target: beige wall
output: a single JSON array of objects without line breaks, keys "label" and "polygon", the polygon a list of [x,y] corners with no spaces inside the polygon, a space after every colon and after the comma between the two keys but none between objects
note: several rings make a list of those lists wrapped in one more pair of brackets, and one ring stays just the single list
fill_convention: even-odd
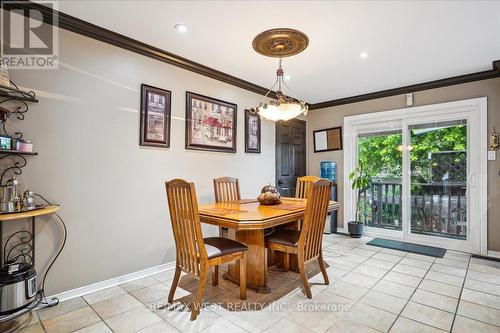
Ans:
[{"label": "beige wall", "polygon": [[[57,70],[11,70],[11,78],[21,86],[35,90],[40,101],[32,106],[24,121],[14,125],[22,128],[26,138],[33,141],[39,156],[31,158],[22,176],[22,182],[62,206],[61,215],[67,223],[69,236],[66,248],[48,279],[48,294],[57,293],[169,262],[174,261],[174,244],[165,197],[164,180],[182,178],[195,182],[199,201],[203,203],[213,200],[212,178],[228,175],[240,178],[243,197],[255,198],[264,184],[275,182],[274,123],[262,121],[262,154],[244,154],[244,109],[257,104],[262,96],[94,40],[61,30],[59,37],[61,67]],[[184,150],[185,91],[187,90],[238,104],[237,154]],[[140,89],[141,82],[172,91],[171,149],[141,147],[138,145]],[[38,223],[37,238],[38,270],[54,251],[53,240],[59,238],[54,220]],[[211,226],[206,235],[215,231]]]},{"label": "beige wall", "polygon": [[[373,112],[404,108],[406,100],[405,94],[390,97],[311,111],[307,119],[308,134],[307,139],[308,159],[308,170],[310,174],[319,175],[320,171],[320,160],[334,160],[337,164],[337,180],[339,184],[339,201],[343,203],[343,151],[338,151],[318,153],[313,153],[312,136],[312,131],[319,129],[337,126],[342,126],[344,117],[354,115]],[[500,78],[493,79],[435,89],[418,92],[414,94],[414,106],[418,106],[487,96],[488,100],[488,132],[495,126],[500,130]],[[500,251],[500,221],[498,217],[500,213],[500,177],[498,173],[500,169],[500,157],[495,161],[488,161],[488,250]],[[342,207],[339,211],[339,225],[343,224],[343,210]]]}]

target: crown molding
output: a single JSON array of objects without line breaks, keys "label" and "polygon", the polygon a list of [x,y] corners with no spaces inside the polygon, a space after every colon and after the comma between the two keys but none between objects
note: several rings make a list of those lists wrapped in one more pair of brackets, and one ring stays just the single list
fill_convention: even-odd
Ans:
[{"label": "crown molding", "polygon": [[321,109],[336,106],[354,103],[381,98],[427,90],[471,82],[500,77],[500,60],[492,61],[492,70],[490,70],[462,75],[438,80],[401,87],[385,90],[370,93],[344,98],[311,104],[309,106],[309,110]]},{"label": "crown molding", "polygon": [[[149,57],[156,60],[173,65],[190,71],[261,95],[265,95],[269,89],[201,64],[161,49],[126,36],[112,31],[86,21],[31,1],[29,0],[20,0],[18,3],[8,3],[17,9],[29,9],[38,10],[42,15],[53,11],[57,16],[57,26],[61,28],[96,40],[119,47],[126,50]],[[268,97],[275,98],[275,93],[271,92]],[[53,20],[46,20],[45,23],[54,24]],[[32,16],[32,18],[41,20],[40,16],[36,17]],[[28,10],[23,13],[28,16]]]},{"label": "crown molding", "polygon": [[[58,18],[58,27],[93,39],[113,45],[138,54],[182,68],[207,77],[253,92],[262,95],[267,93],[268,89],[193,61],[123,35],[104,28],[59,11],[54,11]],[[398,95],[477,81],[500,77],[500,59],[492,62],[493,69],[485,71],[473,73],[401,87],[359,95],[316,103],[308,104],[310,110],[320,109]],[[43,14],[53,10],[30,0],[20,0],[15,7],[19,9],[36,9]],[[268,97],[276,98],[275,92],[271,92]],[[47,24],[54,24],[50,20]]]}]

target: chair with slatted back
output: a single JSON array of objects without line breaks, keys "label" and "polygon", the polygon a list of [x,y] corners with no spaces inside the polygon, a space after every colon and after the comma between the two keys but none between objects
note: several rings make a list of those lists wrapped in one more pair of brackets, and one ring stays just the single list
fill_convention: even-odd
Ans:
[{"label": "chair with slatted back", "polygon": [[280,229],[266,238],[266,247],[273,250],[297,255],[299,270],[306,294],[308,298],[312,298],[311,292],[305,269],[305,264],[313,260],[317,259],[325,282],[328,286],[329,282],[323,258],[322,249],[322,240],[324,227],[330,198],[332,183],[325,179],[319,179],[309,185],[307,197],[307,202],[303,224],[301,230]]},{"label": "chair with slatted back", "polygon": [[[214,186],[215,202],[225,202],[241,200],[241,196],[240,192],[239,181],[237,178],[229,177],[221,177],[213,180]],[[228,229],[223,227],[219,227],[219,236],[223,238],[224,232]]]},{"label": "chair with slatted back", "polygon": [[[320,179],[320,177],[314,176],[305,176],[301,177],[297,177],[296,186],[295,196],[296,198],[307,199],[308,191],[312,183]],[[283,267],[285,272],[289,272],[290,262],[290,257],[289,253],[283,253]],[[302,221],[298,220],[296,226],[300,231],[301,227]],[[272,259],[273,254],[269,255]]]},{"label": "chair with slatted back", "polygon": [[214,184],[215,202],[224,202],[241,200],[241,196],[240,192],[239,181],[237,178],[229,177],[221,177],[213,180]]},{"label": "chair with slatted back", "polygon": [[[319,179],[320,179],[320,177],[314,176],[302,176],[304,177],[299,177],[297,178],[296,187],[295,197],[298,198],[307,199],[308,191],[311,184]],[[300,231],[301,225],[301,221],[298,221],[298,227]]]},{"label": "chair with slatted back", "polygon": [[298,177],[296,183],[296,188],[295,197],[298,198],[307,199],[308,191],[311,184],[320,179],[320,177],[314,176],[305,176],[301,177]]},{"label": "chair with slatted back", "polygon": [[[308,189],[311,183],[319,179],[320,179],[320,177],[314,176],[302,176],[304,177],[299,177],[297,178],[296,189],[295,197],[298,198],[302,198],[307,199],[307,197]],[[337,185],[334,181],[332,187],[332,192],[337,190]],[[333,222],[330,222],[331,230],[330,232],[334,232],[334,229]],[[300,230],[301,221],[299,221],[298,226]],[[332,214],[336,214],[333,216],[337,216],[337,212],[332,212]],[[335,220],[331,220],[329,221],[333,221]]]},{"label": "chair with slatted back", "polygon": [[[246,300],[246,256],[247,246],[234,240],[218,237],[203,238],[198,211],[198,207],[194,184],[179,179],[175,179],[165,183],[172,225],[176,246],[176,267],[174,277],[167,300],[171,304],[182,272],[194,275],[199,277],[199,285],[191,311],[191,320],[195,320],[200,312],[200,303],[204,293],[209,267],[214,266],[217,272],[218,265],[238,260],[240,261],[240,296],[241,300]],[[214,274],[212,278],[212,285],[218,285],[218,274]]]}]

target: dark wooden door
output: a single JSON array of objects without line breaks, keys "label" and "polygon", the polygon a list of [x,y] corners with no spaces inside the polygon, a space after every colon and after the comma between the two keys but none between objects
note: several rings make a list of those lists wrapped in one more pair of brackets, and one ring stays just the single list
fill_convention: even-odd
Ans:
[{"label": "dark wooden door", "polygon": [[286,122],[276,122],[276,185],[282,196],[295,197],[296,177],[304,176],[306,172],[306,122],[301,120],[293,119]]}]

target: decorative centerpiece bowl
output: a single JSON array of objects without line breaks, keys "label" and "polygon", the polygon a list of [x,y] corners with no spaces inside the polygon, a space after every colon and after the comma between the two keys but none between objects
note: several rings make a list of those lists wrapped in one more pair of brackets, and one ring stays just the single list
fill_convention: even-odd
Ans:
[{"label": "decorative centerpiece bowl", "polygon": [[261,205],[276,205],[281,203],[281,196],[277,189],[273,186],[269,184],[263,187],[260,194],[257,199]]}]

